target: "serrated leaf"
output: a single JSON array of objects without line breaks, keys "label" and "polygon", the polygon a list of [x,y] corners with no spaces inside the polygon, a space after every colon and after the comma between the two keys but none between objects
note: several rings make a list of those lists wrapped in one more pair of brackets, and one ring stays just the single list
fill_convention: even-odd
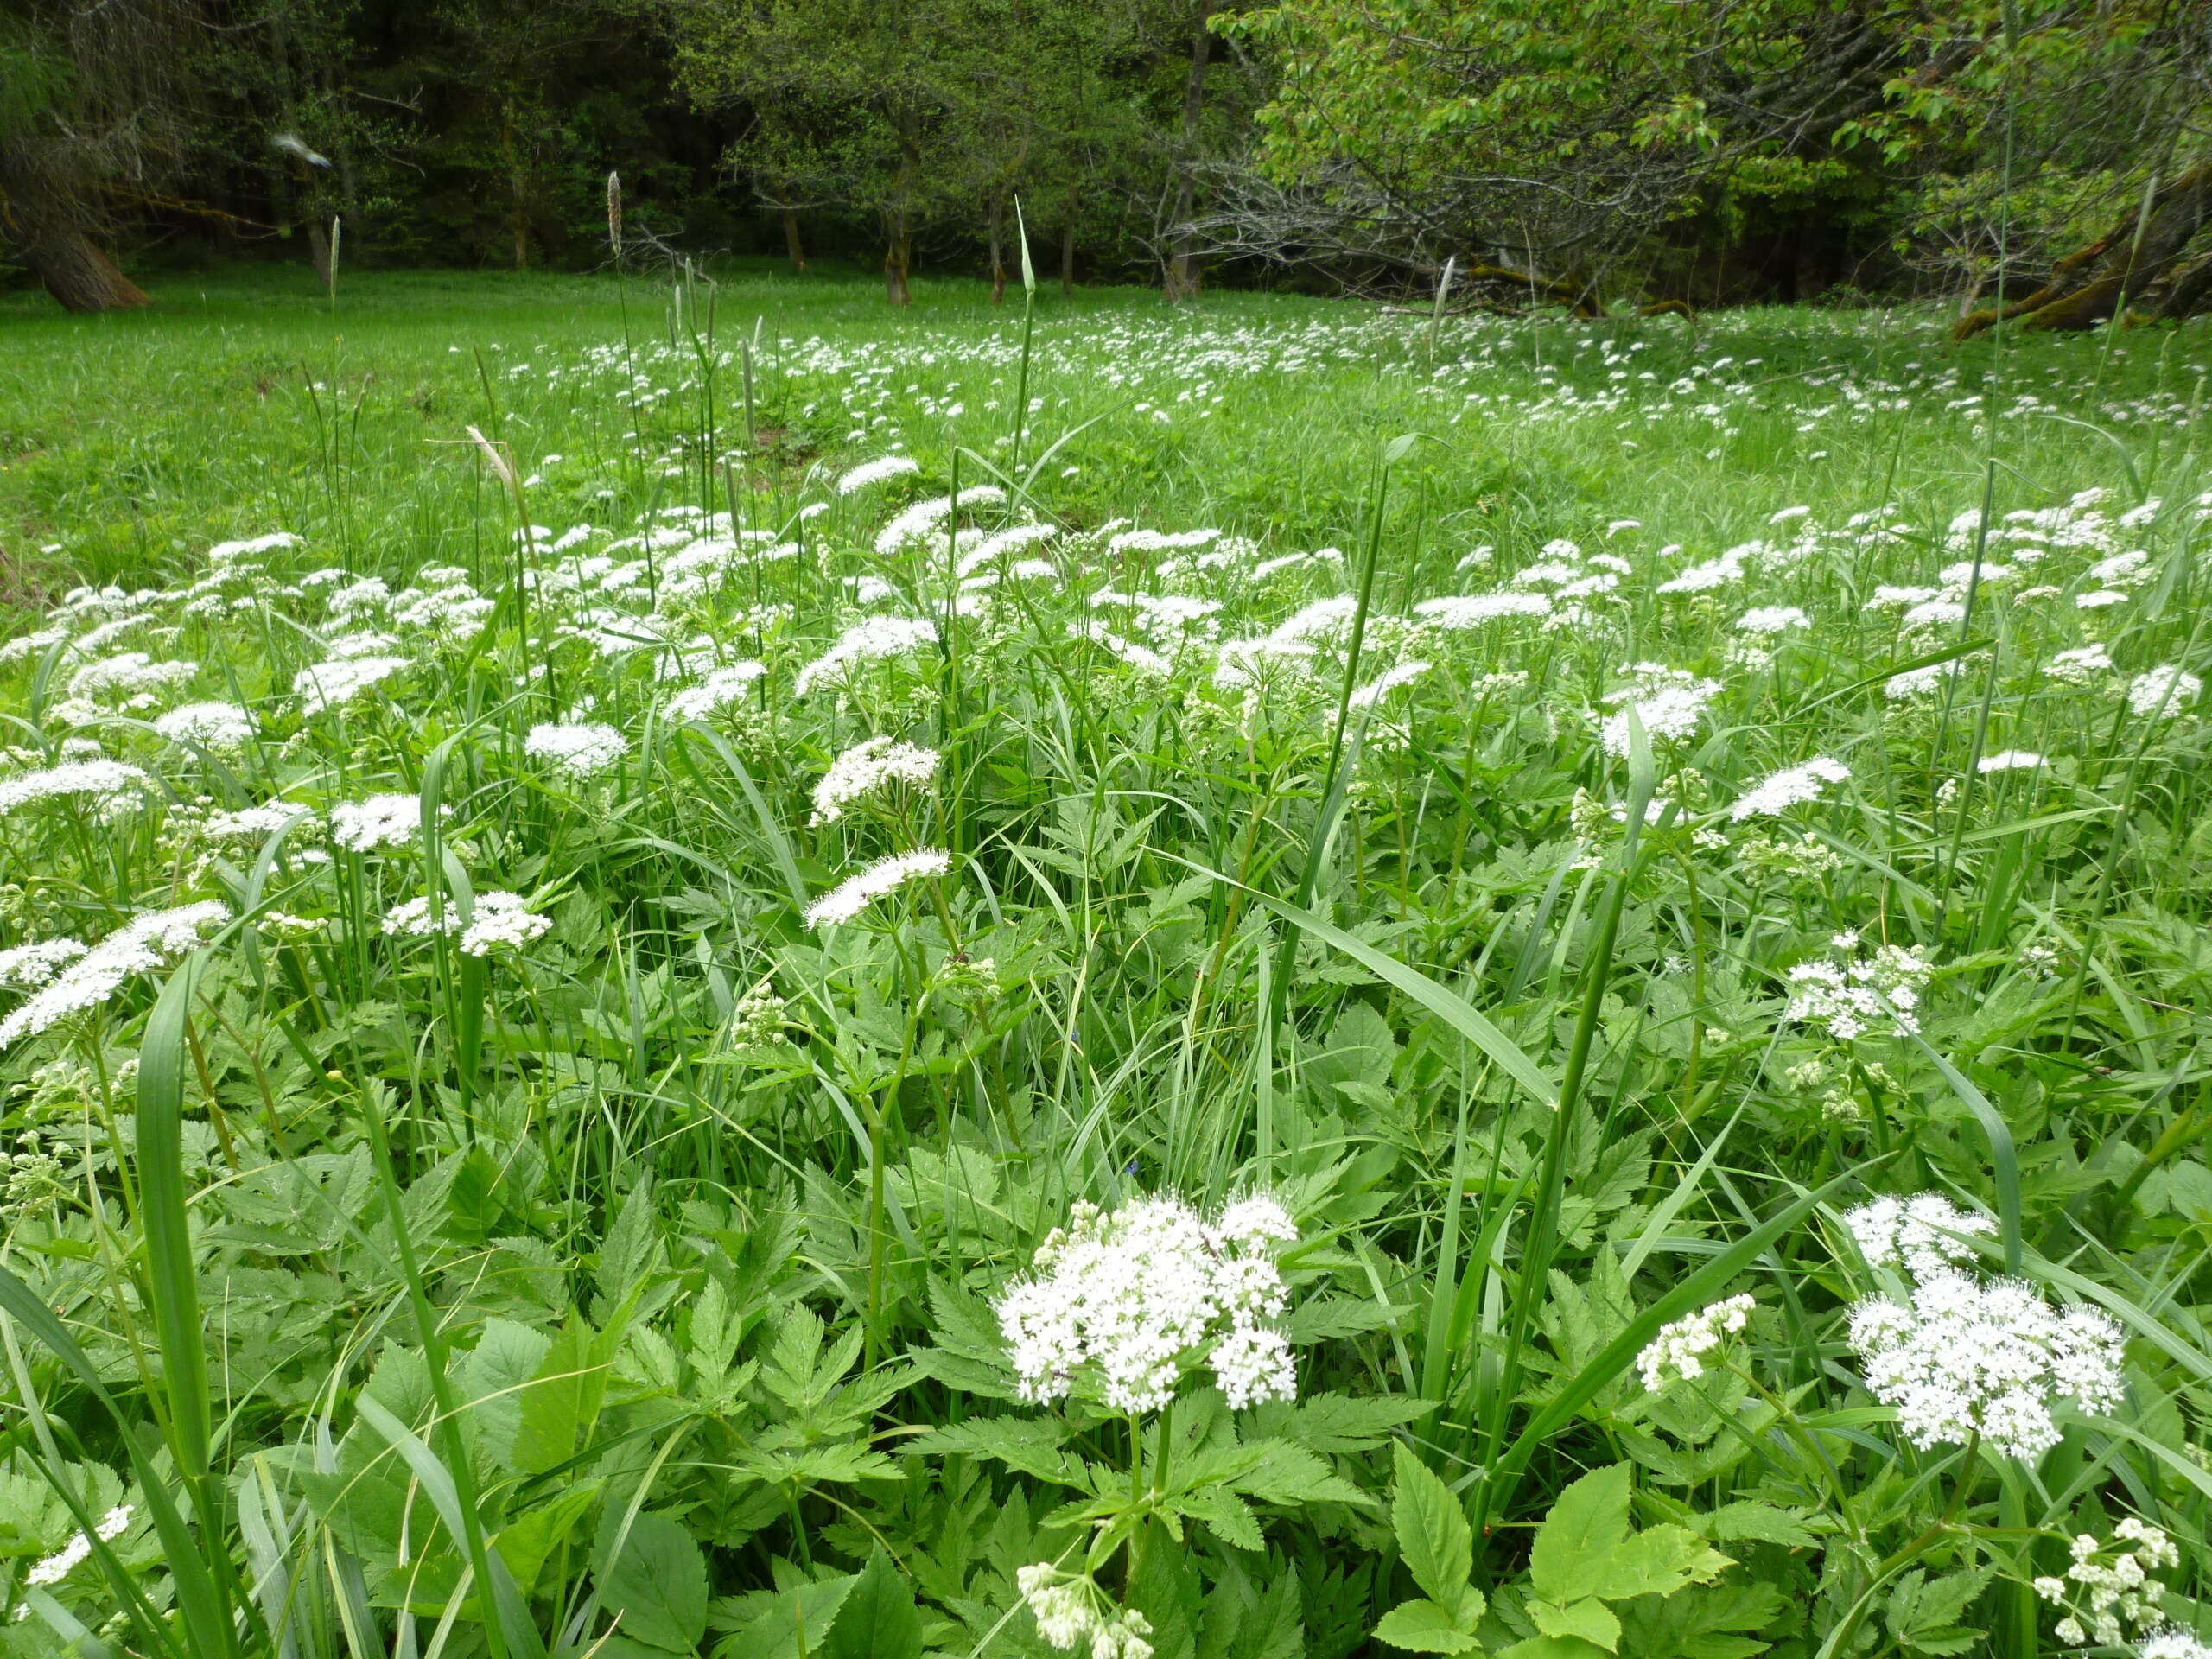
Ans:
[{"label": "serrated leaf", "polygon": [[836,1614],[826,1646],[818,1650],[829,1659],[922,1659],[925,1637],[912,1585],[897,1568],[880,1544],[876,1544]]},{"label": "serrated leaf", "polygon": [[1540,1596],[1561,1605],[1600,1591],[1607,1584],[1612,1554],[1627,1536],[1630,1469],[1626,1464],[1618,1464],[1589,1472],[1563,1490],[1535,1535],[1530,1558],[1531,1579]]},{"label": "serrated leaf", "polygon": [[1801,1548],[1817,1546],[1818,1538],[1804,1526],[1801,1513],[1754,1500],[1744,1500],[1727,1503],[1698,1518],[1698,1528],[1707,1537],[1720,1540],[1746,1540]]},{"label": "serrated leaf", "polygon": [[1405,1650],[1426,1653],[1455,1654],[1476,1651],[1481,1645],[1471,1628],[1463,1628],[1448,1610],[1427,1599],[1415,1599],[1390,1610],[1377,1624],[1373,1634],[1376,1639]]},{"label": "serrated leaf", "polygon": [[1535,1598],[1528,1602],[1527,1611],[1541,1633],[1548,1637],[1580,1638],[1612,1653],[1618,1649],[1622,1630],[1620,1619],[1593,1595],[1562,1606]]},{"label": "serrated leaf", "polygon": [[956,1454],[996,1459],[1014,1469],[1058,1484],[1087,1491],[1093,1489],[1084,1459],[1059,1447],[1066,1431],[1047,1419],[1001,1417],[969,1420],[909,1439],[899,1449],[906,1455],[941,1456]]},{"label": "serrated leaf", "polygon": [[1263,1502],[1287,1505],[1323,1502],[1338,1502],[1365,1506],[1371,1503],[1367,1495],[1333,1472],[1326,1460],[1304,1447],[1277,1440],[1250,1443],[1240,1449],[1258,1454],[1249,1470],[1230,1478],[1234,1489]]},{"label": "serrated leaf", "polygon": [[1370,1449],[1384,1443],[1393,1429],[1434,1412],[1436,1402],[1402,1395],[1357,1398],[1338,1394],[1323,1394],[1306,1398],[1294,1405],[1269,1405],[1254,1412],[1254,1421],[1262,1435],[1290,1441],[1319,1453],[1344,1453]]},{"label": "serrated leaf", "polygon": [[1454,1607],[1467,1586],[1471,1571],[1472,1533],[1459,1498],[1401,1442],[1394,1446],[1395,1478],[1391,1522],[1402,1554],[1415,1581],[1432,1602],[1443,1608]]},{"label": "serrated leaf", "polygon": [[661,1513],[645,1512],[635,1516],[619,1558],[599,1581],[601,1601],[621,1616],[619,1630],[632,1640],[673,1653],[694,1652],[706,1626],[707,1580],[704,1559],[696,1542],[679,1522]]}]

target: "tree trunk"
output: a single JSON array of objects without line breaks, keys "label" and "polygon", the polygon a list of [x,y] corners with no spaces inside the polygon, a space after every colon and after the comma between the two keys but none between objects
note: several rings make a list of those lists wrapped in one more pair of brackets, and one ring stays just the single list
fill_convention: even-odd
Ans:
[{"label": "tree trunk", "polygon": [[2152,192],[2147,204],[2139,203],[2103,237],[2055,262],[2046,284],[2014,303],[1973,311],[1954,328],[1954,340],[1963,340],[2003,321],[2021,319],[2025,330],[2084,330],[2123,313],[2129,302],[2168,276],[2212,219],[2212,163],[2199,163]]},{"label": "tree trunk", "polygon": [[312,264],[321,284],[327,290],[332,283],[332,253],[327,230],[319,218],[310,217],[305,226]]},{"label": "tree trunk", "polygon": [[900,307],[912,306],[909,279],[912,248],[911,232],[903,214],[896,217],[889,228],[884,266],[887,302]]},{"label": "tree trunk", "polygon": [[1060,289],[1062,299],[1072,298],[1074,285],[1077,210],[1079,200],[1077,185],[1072,181],[1070,185],[1062,234],[1060,255]]},{"label": "tree trunk", "polygon": [[1002,201],[995,195],[990,203],[988,219],[988,232],[989,261],[992,280],[992,303],[995,306],[1002,305],[1008,280],[1004,254],[1004,210]]},{"label": "tree trunk", "polygon": [[[1172,225],[1179,227],[1186,223],[1193,209],[1195,153],[1204,102],[1205,74],[1211,55],[1212,37],[1207,25],[1217,0],[1198,0],[1192,44],[1181,125],[1181,147]],[[1194,248],[1190,233],[1179,228],[1163,285],[1164,297],[1173,304],[1194,296],[1198,290]]]},{"label": "tree trunk", "polygon": [[790,206],[783,206],[780,210],[788,258],[794,272],[804,273],[807,267],[796,212]]},{"label": "tree trunk", "polygon": [[17,256],[59,303],[72,313],[88,314],[144,306],[150,301],[81,230],[67,229],[50,232],[16,245]]}]

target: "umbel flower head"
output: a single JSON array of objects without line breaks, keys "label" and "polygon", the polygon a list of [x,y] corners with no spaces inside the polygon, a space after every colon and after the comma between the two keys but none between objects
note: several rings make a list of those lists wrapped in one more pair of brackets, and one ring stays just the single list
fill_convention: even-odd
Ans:
[{"label": "umbel flower head", "polygon": [[25,1037],[39,1034],[70,1016],[103,1005],[131,976],[157,970],[195,947],[206,932],[229,919],[229,911],[222,902],[209,900],[139,915],[88,950],[73,941],[49,941],[42,958],[10,951],[7,970],[18,984],[29,982],[32,973],[47,972],[42,987],[0,1022],[0,1048],[10,1046]]},{"label": "umbel flower head", "polygon": [[1288,1295],[1274,1259],[1274,1246],[1297,1237],[1296,1227],[1278,1202],[1262,1195],[1236,1200],[1210,1224],[1178,1197],[1142,1198],[1109,1213],[1087,1203],[1077,1205],[1067,1228],[1052,1232],[1036,1253],[1034,1274],[1007,1288],[996,1307],[1024,1397],[1039,1404],[1067,1396],[1082,1382],[1114,1410],[1134,1414],[1159,1408],[1173,1399],[1186,1363],[1207,1349],[1213,1373],[1231,1408],[1296,1397],[1294,1372],[1287,1338],[1261,1322],[1283,1313]]},{"label": "umbel flower head", "polygon": [[1640,1352],[1637,1363],[1647,1389],[1656,1394],[1675,1380],[1694,1380],[1706,1371],[1705,1357],[1721,1345],[1727,1337],[1745,1330],[1755,1305],[1750,1294],[1738,1294],[1717,1302],[1662,1327],[1653,1341]]},{"label": "umbel flower head", "polygon": [[2063,1398],[2087,1414],[2110,1414],[2123,1395],[2121,1332],[2107,1316],[2085,1305],[2056,1310],[2029,1284],[2018,1281],[1980,1281],[1946,1267],[1923,1279],[1905,1305],[1882,1296],[1857,1303],[1849,1318],[1849,1342],[1864,1365],[1868,1387],[1878,1399],[1896,1408],[1901,1431],[1919,1448],[1965,1442],[1976,1434],[2001,1452],[2031,1461],[2056,1444],[2060,1435],[2050,1408]]},{"label": "umbel flower head", "polygon": [[1885,1196],[1850,1211],[1843,1219],[1869,1266],[1897,1268],[1916,1283],[1972,1259],[1973,1247],[1956,1235],[1993,1236],[1995,1226],[1989,1217],[1961,1208],[1938,1192],[1924,1192],[1904,1198]]},{"label": "umbel flower head", "polygon": [[1117,1608],[1087,1575],[1064,1573],[1049,1563],[1040,1562],[1021,1567],[1016,1573],[1017,1586],[1037,1624],[1039,1635],[1052,1647],[1065,1650],[1088,1646],[1091,1659],[1152,1659],[1151,1624],[1141,1612]]}]

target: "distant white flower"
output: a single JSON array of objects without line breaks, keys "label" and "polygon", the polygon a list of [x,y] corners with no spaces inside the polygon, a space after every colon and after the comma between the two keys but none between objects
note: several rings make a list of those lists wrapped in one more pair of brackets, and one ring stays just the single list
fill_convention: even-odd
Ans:
[{"label": "distant white flower", "polygon": [[1884,1196],[1847,1212],[1843,1218],[1863,1258],[1870,1266],[1897,1268],[1916,1281],[1970,1260],[1975,1252],[1957,1236],[1993,1236],[1996,1226],[1988,1217],[1958,1207],[1939,1192],[1923,1192],[1905,1198]]},{"label": "distant white flower", "polygon": [[419,895],[391,907],[382,919],[381,931],[388,936],[407,938],[428,938],[456,933],[461,926],[457,907],[448,897],[435,912],[429,898]]},{"label": "distant white flower", "polygon": [[[60,1582],[91,1555],[91,1543],[85,1533],[79,1532],[57,1553],[34,1564],[26,1573],[25,1584],[34,1586],[44,1586]],[[133,1514],[133,1505],[123,1504],[109,1510],[94,1529],[100,1541],[110,1543],[127,1529]]]},{"label": "distant white flower", "polygon": [[940,877],[950,871],[950,856],[937,849],[921,849],[884,858],[870,865],[810,905],[804,912],[805,925],[814,929],[850,922],[864,912],[869,904],[914,880]]},{"label": "distant white flower", "polygon": [[27,944],[0,951],[0,989],[35,989],[49,982],[56,974],[87,954],[89,948],[76,939],[62,938],[45,942]]},{"label": "distant white flower", "polygon": [[1350,695],[1349,707],[1357,709],[1374,709],[1393,692],[1410,683],[1428,671],[1432,664],[1423,661],[1415,660],[1399,664],[1370,683],[1355,689]]},{"label": "distant white flower", "polygon": [[253,736],[256,726],[245,709],[226,702],[207,702],[187,704],[162,715],[153,722],[158,734],[174,742],[193,742],[217,753],[235,753],[242,750]]},{"label": "distant white flower", "polygon": [[839,496],[847,496],[897,476],[919,473],[919,463],[908,456],[893,454],[864,462],[845,473],[836,481],[835,487]]},{"label": "distant white flower", "polygon": [[2082,610],[2097,610],[2126,603],[2130,596],[2124,591],[2117,589],[2098,589],[2077,594],[2075,601],[2076,607]]},{"label": "distant white flower", "polygon": [[2126,693],[2131,711],[2144,718],[2176,717],[2200,694],[2203,683],[2198,677],[2183,671],[2176,664],[2168,664],[2149,670],[2131,681]]},{"label": "distant white flower", "polygon": [[1811,619],[1803,609],[1795,607],[1765,607],[1749,610],[1735,624],[1737,632],[1757,636],[1770,636],[1783,633],[1793,629],[1808,629]]},{"label": "distant white flower", "polygon": [[814,812],[811,822],[817,826],[838,822],[848,807],[899,782],[920,789],[934,779],[941,758],[937,751],[878,735],[837,756],[813,791]]},{"label": "distant white flower", "polygon": [[1918,1448],[1964,1443],[1977,1434],[1996,1450],[2031,1461],[2061,1438],[2050,1408],[2062,1399],[2090,1414],[2110,1414],[2123,1400],[2123,1339],[2117,1325],[2100,1311],[2082,1305],[2054,1310],[2031,1285],[2018,1281],[1978,1281],[1945,1268],[1917,1284],[1909,1305],[1877,1296],[1855,1305],[1848,1323],[1849,1343],[1861,1361],[1871,1393],[1897,1410],[1899,1428]]},{"label": "distant white flower", "polygon": [[[211,842],[263,841],[296,818],[315,816],[296,804],[278,801],[235,810],[213,813],[197,826],[198,836]],[[411,802],[416,798],[402,797]]]},{"label": "distant white flower", "polygon": [[293,690],[311,715],[341,707],[365,691],[411,665],[409,659],[395,656],[372,654],[350,658],[337,658],[300,670],[293,680]]},{"label": "distant white flower", "polygon": [[205,933],[229,918],[225,904],[210,900],[143,914],[131,919],[50,978],[45,986],[0,1022],[0,1047],[10,1046],[25,1037],[39,1034],[67,1017],[103,1005],[131,976],[156,971],[198,944]]},{"label": "distant white flower", "polygon": [[1006,493],[996,486],[976,486],[961,490],[957,499],[950,496],[931,499],[914,504],[892,519],[876,537],[874,548],[879,556],[888,557],[899,552],[906,543],[927,537],[958,507],[964,508],[1003,503]]},{"label": "distant white flower", "polygon": [[1789,1000],[1783,1014],[1785,1020],[1825,1027],[1833,1037],[1847,1043],[1872,1031],[1892,1030],[1907,1035],[1916,1032],[1919,997],[1933,974],[1933,965],[1914,950],[1885,944],[1868,954],[1858,955],[1857,936],[1847,933],[1836,936],[1835,948],[1847,956],[1842,963],[1818,962],[1798,964],[1789,971]]},{"label": "distant white flower", "polygon": [[2064,683],[2077,685],[2090,684],[2100,676],[2112,672],[2114,665],[2107,648],[2101,644],[2056,652],[2044,671],[2049,677]]},{"label": "distant white flower", "polygon": [[2010,771],[2029,771],[2043,769],[2048,766],[2047,759],[2040,753],[2021,750],[2007,750],[1985,755],[1977,762],[1977,772],[1981,774],[1999,773]]},{"label": "distant white flower", "polygon": [[523,749],[527,757],[543,761],[572,780],[586,780],[614,767],[631,747],[627,739],[615,728],[601,722],[545,722],[534,725],[525,737]]},{"label": "distant white flower", "polygon": [[1694,1380],[1706,1370],[1705,1356],[1722,1344],[1726,1337],[1745,1330],[1756,1304],[1747,1294],[1730,1297],[1663,1326],[1638,1356],[1637,1365],[1647,1389],[1656,1394],[1675,1380]]},{"label": "distant white flower", "polygon": [[1609,695],[1605,701],[1617,710],[1599,721],[1599,741],[1608,754],[1625,759],[1631,749],[1631,712],[1650,741],[1681,740],[1693,735],[1702,718],[1706,704],[1721,690],[1718,681],[1700,680],[1682,671],[1648,663],[1633,665],[1626,673],[1632,682],[1629,689]]},{"label": "distant white flower", "polygon": [[668,719],[676,721],[697,721],[744,701],[753,683],[766,674],[765,664],[749,660],[712,670],[698,683],[677,691],[668,704]]},{"label": "distant white flower", "polygon": [[803,666],[795,681],[795,694],[803,696],[823,680],[839,678],[854,664],[903,657],[938,643],[938,628],[927,620],[891,616],[872,617],[848,629],[828,652]]},{"label": "distant white flower", "polygon": [[24,805],[51,799],[82,798],[97,811],[106,815],[129,804],[136,789],[151,783],[148,774],[137,766],[109,758],[64,761],[47,768],[0,779],[0,815],[11,812]]},{"label": "distant white flower", "polygon": [[1851,775],[1848,768],[1829,758],[1817,756],[1797,766],[1775,772],[1743,796],[1731,808],[1730,815],[1732,821],[1742,822],[1756,817],[1777,816],[1792,807],[1818,798],[1824,785],[1844,783]]},{"label": "distant white flower", "polygon": [[[329,810],[331,839],[342,849],[361,853],[412,845],[421,829],[422,803],[418,796],[397,792],[375,794],[359,802],[338,804]],[[442,808],[442,814],[449,813],[450,808]]]},{"label": "distant white flower", "polygon": [[74,697],[130,701],[158,696],[191,681],[197,675],[199,664],[187,661],[155,661],[144,652],[130,652],[90,664],[76,671],[69,681],[68,693]]},{"label": "distant white flower", "polygon": [[513,893],[496,890],[475,894],[471,918],[461,933],[458,947],[463,955],[482,957],[497,949],[518,949],[547,933],[553,925],[550,918],[531,911],[526,900]]},{"label": "distant white flower", "polygon": [[1158,1409],[1173,1398],[1186,1361],[1210,1346],[1216,1378],[1237,1408],[1262,1400],[1294,1398],[1295,1381],[1286,1342],[1261,1322],[1281,1314],[1288,1300],[1272,1248],[1296,1233],[1286,1212],[1264,1196],[1241,1201],[1211,1225],[1178,1197],[1159,1196],[1135,1201],[1109,1214],[1088,1203],[1077,1205],[1067,1229],[1052,1233],[1036,1253],[1033,1273],[1008,1287],[995,1307],[1024,1398],[1040,1403],[1065,1397],[1088,1377],[1109,1408],[1131,1414]]},{"label": "distant white flower", "polygon": [[1414,616],[1433,626],[1448,630],[1471,630],[1499,620],[1517,617],[1541,619],[1549,615],[1554,604],[1548,595],[1539,593],[1498,593],[1438,597],[1414,605]]}]

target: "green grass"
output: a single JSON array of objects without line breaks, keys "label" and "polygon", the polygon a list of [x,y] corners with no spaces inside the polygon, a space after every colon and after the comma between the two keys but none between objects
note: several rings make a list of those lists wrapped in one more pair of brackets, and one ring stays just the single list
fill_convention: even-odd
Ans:
[{"label": "green grass", "polygon": [[[927,283],[894,315],[868,282],[759,269],[680,295],[645,279],[362,275],[330,302],[289,270],[159,285],[151,311],[86,321],[0,305],[0,543],[21,612],[0,654],[0,980],[5,1117],[0,1583],[12,1648],[155,1656],[1041,1654],[1039,1563],[1081,1623],[1201,1659],[1478,1649],[1524,1659],[2057,1651],[2077,1644],[2030,1585],[2139,1520],[2160,1589],[2121,1607],[2123,1649],[2163,1622],[2205,1631],[2212,1425],[2208,723],[2193,682],[2161,709],[2145,675],[2206,676],[2202,327],[1948,346],[1937,314],[1762,311],[1653,321],[1429,319],[1316,300],[1227,293],[1177,311],[1136,290],[992,308],[978,285]],[[1205,1217],[1255,1191],[1279,1200],[1297,1237],[1206,1248],[1274,1262],[1298,1399],[1232,1410],[1207,1366],[1224,1313],[1166,1364],[1167,1408],[1117,1403],[1096,1363],[1024,1397],[992,1308],[1076,1211],[1177,1193]],[[1919,1273],[1842,1220],[1873,1197],[1936,1192],[1957,1297],[2004,1274],[2034,1287],[1994,1320],[2014,1345],[2080,1344],[2085,1397],[2035,1385],[2053,1424],[1904,1417],[1851,1311]],[[920,782],[817,792],[869,740],[921,746]],[[1656,1337],[1734,1294],[1752,1306],[1652,1389]],[[877,859],[942,855],[833,925],[811,909]],[[836,670],[825,653],[873,617],[932,633]],[[540,727],[611,728],[603,770],[564,771]],[[902,512],[983,484],[987,495],[886,538]],[[384,678],[328,708],[310,689],[383,661]],[[913,470],[841,493],[849,468],[897,453]],[[365,847],[343,810],[380,795],[385,829]],[[1489,607],[1464,628],[1425,603],[1453,595]]]}]

